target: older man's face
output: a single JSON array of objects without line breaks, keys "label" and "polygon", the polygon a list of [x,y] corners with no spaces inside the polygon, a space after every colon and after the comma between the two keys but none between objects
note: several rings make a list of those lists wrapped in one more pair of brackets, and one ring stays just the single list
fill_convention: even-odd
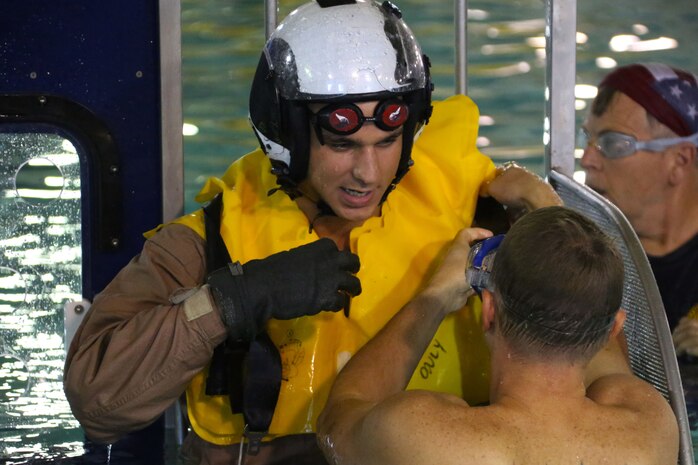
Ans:
[{"label": "older man's face", "polygon": [[[666,151],[660,152],[638,151],[632,155],[622,158],[612,159],[606,157],[590,143],[585,149],[580,163],[586,173],[586,184],[619,207],[640,235],[643,222],[648,220],[647,216],[653,207],[661,206],[665,201],[669,175],[669,165]],[[584,125],[592,142],[605,131],[619,132],[633,136],[640,140],[649,140],[658,137],[653,134],[644,108],[624,94],[616,92],[606,112],[602,116],[589,115]]]}]

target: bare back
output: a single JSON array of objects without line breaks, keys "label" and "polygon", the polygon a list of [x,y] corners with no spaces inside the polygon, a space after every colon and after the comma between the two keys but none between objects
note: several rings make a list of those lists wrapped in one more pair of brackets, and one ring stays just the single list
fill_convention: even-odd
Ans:
[{"label": "bare back", "polygon": [[370,434],[362,464],[381,463],[419,464],[536,465],[591,465],[598,464],[669,465],[678,462],[678,432],[676,420],[667,402],[649,385],[630,375],[615,375],[599,381],[589,388],[587,397],[557,399],[553,396],[541,396],[536,403],[524,402],[514,397],[505,397],[487,407],[470,407],[463,401],[452,396],[425,392],[407,392],[396,396],[372,414],[362,425],[362,436]]}]

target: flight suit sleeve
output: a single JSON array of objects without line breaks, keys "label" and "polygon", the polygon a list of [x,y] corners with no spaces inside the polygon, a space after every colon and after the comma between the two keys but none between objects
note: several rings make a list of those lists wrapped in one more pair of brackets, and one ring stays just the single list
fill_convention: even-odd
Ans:
[{"label": "flight suit sleeve", "polygon": [[64,375],[64,389],[74,414],[90,439],[99,442],[114,442],[127,433],[148,426],[181,395],[194,375],[203,369],[210,359],[214,348],[226,338],[226,329],[211,297],[208,286],[201,286],[206,272],[204,240],[194,231],[183,225],[173,224],[164,227],[146,242],[141,253],[132,260],[96,298],[72,341],[66,360]]}]

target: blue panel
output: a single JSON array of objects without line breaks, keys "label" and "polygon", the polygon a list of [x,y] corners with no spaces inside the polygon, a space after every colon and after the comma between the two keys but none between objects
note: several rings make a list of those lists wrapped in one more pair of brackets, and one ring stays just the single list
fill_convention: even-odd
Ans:
[{"label": "blue panel", "polygon": [[[123,242],[114,250],[97,251],[92,258],[93,268],[86,271],[85,297],[92,298],[132,256],[138,252],[142,244],[142,232],[156,226],[161,220],[161,167],[158,4],[155,0],[87,1],[3,0],[0,6],[0,94],[46,94],[59,96],[84,106],[102,121],[115,140],[119,154],[123,197],[124,226]],[[88,216],[83,221],[93,221]]]}]

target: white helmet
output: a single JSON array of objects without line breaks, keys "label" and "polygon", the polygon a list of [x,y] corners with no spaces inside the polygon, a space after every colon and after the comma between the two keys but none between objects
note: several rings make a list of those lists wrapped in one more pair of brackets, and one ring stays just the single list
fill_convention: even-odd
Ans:
[{"label": "white helmet", "polygon": [[297,195],[296,185],[306,177],[309,157],[310,115],[307,105],[311,102],[342,103],[399,98],[408,107],[408,116],[404,126],[402,155],[393,186],[404,176],[411,164],[411,152],[414,135],[427,122],[431,112],[431,92],[433,87],[429,74],[429,63],[396,6],[387,1],[380,4],[372,0],[318,0],[306,3],[289,14],[277,28],[266,43],[254,78],[250,95],[250,120],[263,150],[269,156],[280,186],[293,197]]}]

